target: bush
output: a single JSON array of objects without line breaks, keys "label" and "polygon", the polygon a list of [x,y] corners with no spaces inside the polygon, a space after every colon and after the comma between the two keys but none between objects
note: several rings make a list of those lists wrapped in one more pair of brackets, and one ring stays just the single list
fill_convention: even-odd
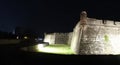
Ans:
[{"label": "bush", "polygon": [[109,39],[108,35],[106,35],[105,34],[104,39],[107,43],[109,40]]}]

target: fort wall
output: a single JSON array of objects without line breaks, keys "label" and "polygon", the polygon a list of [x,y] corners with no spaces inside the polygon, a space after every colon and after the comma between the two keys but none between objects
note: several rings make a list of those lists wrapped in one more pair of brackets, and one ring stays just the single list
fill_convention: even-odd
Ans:
[{"label": "fort wall", "polygon": [[44,42],[49,42],[51,44],[69,44],[70,45],[72,37],[72,32],[68,32],[70,33],[53,33],[45,34]]},{"label": "fort wall", "polygon": [[108,20],[102,20],[91,18],[86,18],[86,20],[84,24],[84,20],[80,20],[77,24],[75,28],[73,30],[73,35],[71,45],[71,49],[77,54],[89,55],[90,54],[120,54],[120,46],[119,42],[120,44],[119,38],[120,40],[120,22],[116,21]]},{"label": "fort wall", "polygon": [[85,55],[98,54],[96,55],[101,54],[120,54],[120,49],[119,51],[120,47],[120,22],[118,21],[108,20],[104,20],[92,18],[88,18],[87,15],[87,14],[85,11],[80,14],[80,21],[78,21],[78,22],[73,30],[73,32],[67,33],[56,33],[46,34],[45,37],[44,41],[47,42],[49,42],[51,44],[68,44],[70,45],[72,50],[77,54]]}]

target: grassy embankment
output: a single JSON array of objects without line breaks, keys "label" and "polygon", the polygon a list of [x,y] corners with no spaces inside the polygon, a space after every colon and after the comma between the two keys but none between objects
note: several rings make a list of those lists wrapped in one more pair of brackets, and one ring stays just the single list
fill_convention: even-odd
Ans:
[{"label": "grassy embankment", "polygon": [[[52,44],[54,45],[49,45],[44,47],[38,46],[40,45],[31,46],[32,50],[32,51],[37,52],[51,53],[56,54],[66,54],[67,55],[74,54],[69,45],[63,44]],[[28,49],[30,50],[30,46]],[[24,47],[24,49],[25,49],[25,48]],[[34,49],[34,50],[33,51],[33,49]]]}]

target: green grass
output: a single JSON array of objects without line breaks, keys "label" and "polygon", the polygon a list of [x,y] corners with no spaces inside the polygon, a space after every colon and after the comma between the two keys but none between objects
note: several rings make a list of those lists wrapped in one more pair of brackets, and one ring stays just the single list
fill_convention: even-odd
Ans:
[{"label": "green grass", "polygon": [[66,54],[67,55],[74,54],[69,45],[63,44],[59,44],[49,45],[44,47],[40,47],[42,46],[38,44],[38,45],[26,47],[22,48],[22,49],[26,51],[37,52],[49,53],[58,54]]},{"label": "green grass", "polygon": [[74,54],[70,48],[70,46],[69,45],[61,44],[53,44],[55,45],[51,45],[38,49],[39,52],[44,52],[48,53],[61,54]]}]

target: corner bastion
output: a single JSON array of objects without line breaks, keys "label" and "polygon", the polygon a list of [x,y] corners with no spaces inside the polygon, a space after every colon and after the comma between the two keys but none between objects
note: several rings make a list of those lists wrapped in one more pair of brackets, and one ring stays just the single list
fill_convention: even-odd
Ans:
[{"label": "corner bastion", "polygon": [[93,18],[89,18],[88,19],[87,14],[84,10],[80,15],[80,20],[77,24],[73,30],[73,32],[71,44],[71,49],[77,54],[85,55],[98,54],[120,54],[120,22],[118,21],[106,20],[102,20]]}]

